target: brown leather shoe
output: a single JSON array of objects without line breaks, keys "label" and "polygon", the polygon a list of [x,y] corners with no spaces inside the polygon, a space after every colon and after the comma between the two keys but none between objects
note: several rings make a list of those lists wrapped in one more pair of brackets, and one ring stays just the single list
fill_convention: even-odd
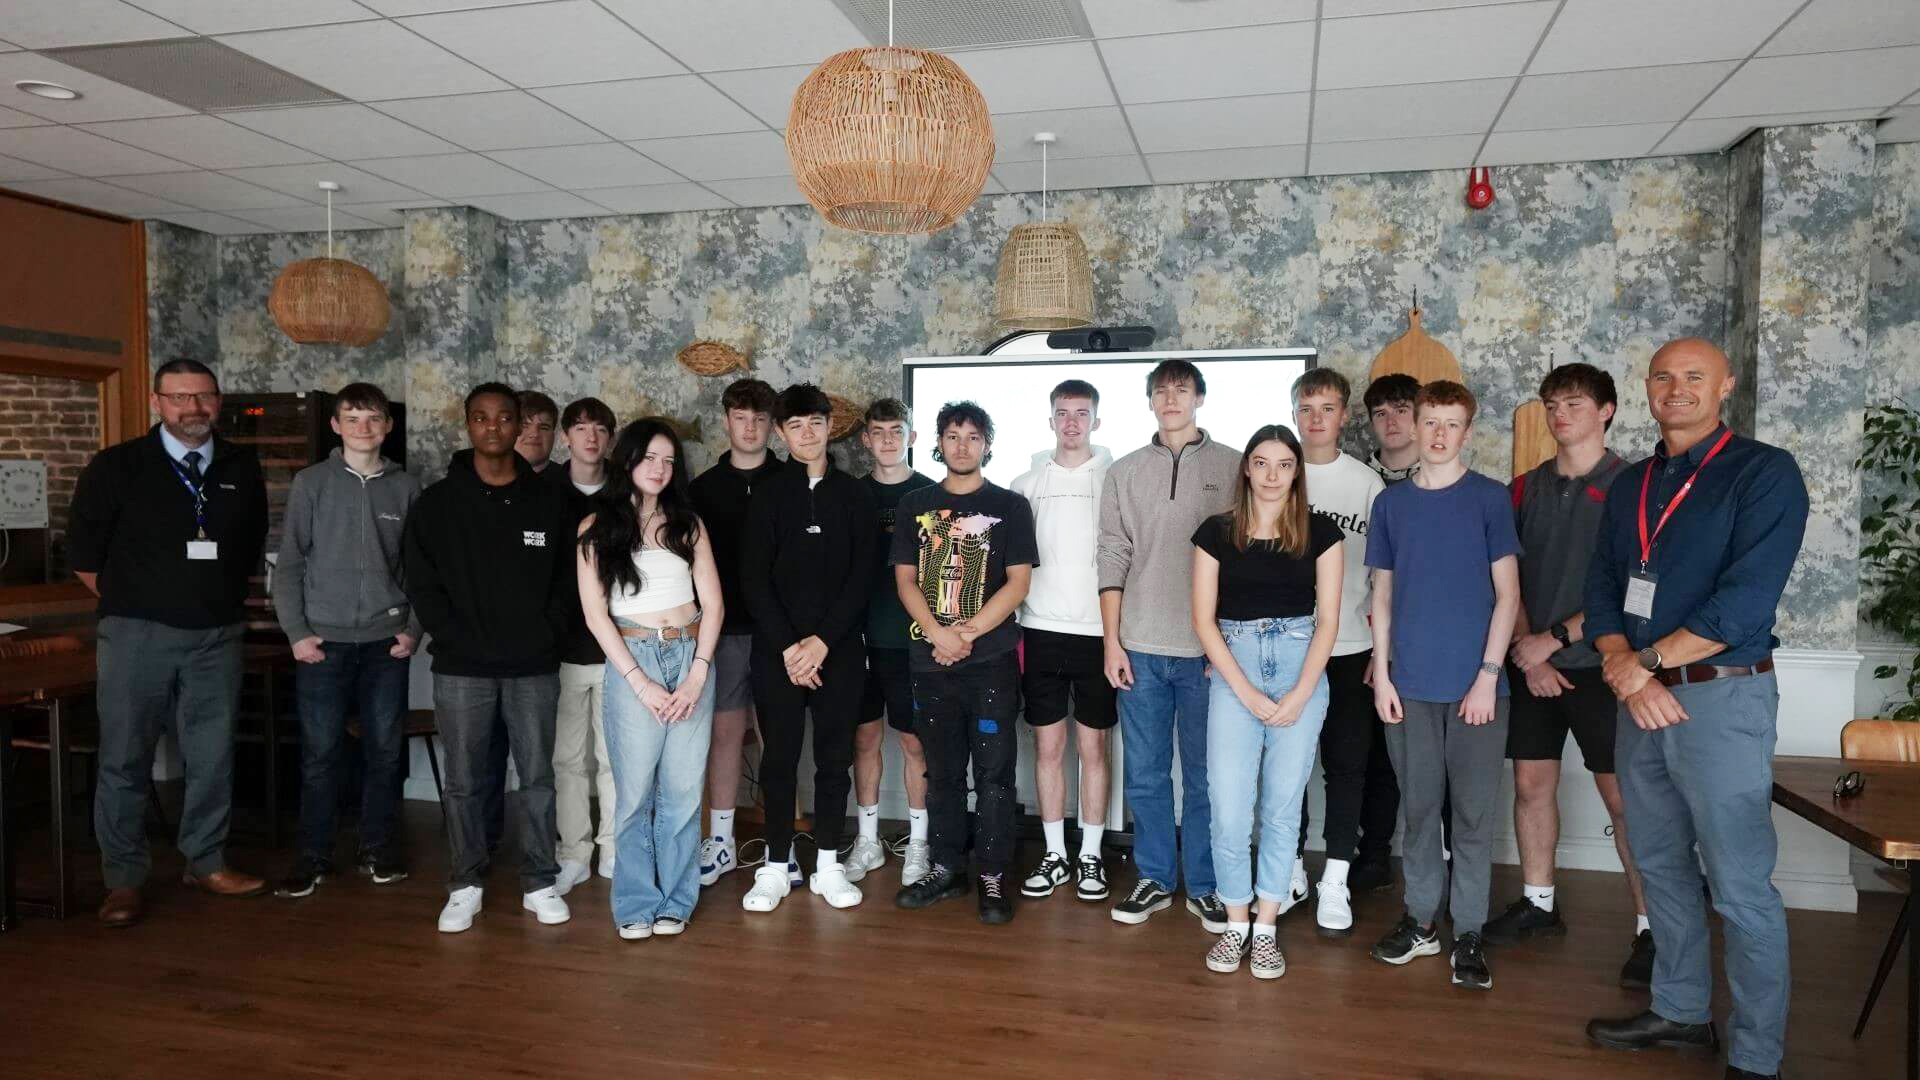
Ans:
[{"label": "brown leather shoe", "polygon": [[229,869],[222,869],[202,877],[196,877],[190,871],[183,875],[183,885],[220,896],[241,897],[257,895],[267,891],[267,883],[264,879]]},{"label": "brown leather shoe", "polygon": [[110,928],[129,928],[142,920],[145,914],[142,898],[138,888],[117,888],[110,891],[98,911],[98,919]]}]

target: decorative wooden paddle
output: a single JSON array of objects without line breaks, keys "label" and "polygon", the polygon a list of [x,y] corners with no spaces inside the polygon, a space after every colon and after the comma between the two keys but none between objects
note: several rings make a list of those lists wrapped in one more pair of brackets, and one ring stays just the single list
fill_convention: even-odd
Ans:
[{"label": "decorative wooden paddle", "polygon": [[[1557,445],[1552,436],[1549,417],[1544,405],[1537,397],[1518,406],[1513,415],[1512,458],[1512,476],[1520,476],[1557,454]],[[1553,359],[1550,353],[1548,371],[1553,370]]]},{"label": "decorative wooden paddle", "polygon": [[1442,379],[1463,382],[1462,370],[1454,355],[1443,345],[1424,331],[1416,291],[1414,303],[1408,314],[1409,328],[1404,334],[1383,348],[1374,361],[1369,376],[1369,382],[1388,374],[1405,373],[1423,384]]}]

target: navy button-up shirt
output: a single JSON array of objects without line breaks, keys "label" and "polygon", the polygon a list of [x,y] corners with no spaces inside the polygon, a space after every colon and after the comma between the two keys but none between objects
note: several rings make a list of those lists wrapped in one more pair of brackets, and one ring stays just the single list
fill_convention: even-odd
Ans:
[{"label": "navy button-up shirt", "polygon": [[1809,512],[1808,495],[1797,462],[1784,450],[1735,434],[1701,471],[1691,490],[1654,540],[1648,569],[1657,579],[1651,619],[1628,615],[1623,608],[1629,577],[1640,565],[1639,498],[1643,480],[1652,469],[1647,491],[1647,529],[1650,536],[1669,504],[1727,428],[1723,425],[1683,454],[1670,458],[1662,441],[1652,457],[1625,468],[1610,489],[1586,585],[1584,637],[1592,641],[1606,634],[1623,634],[1635,650],[1649,646],[1681,627],[1727,647],[1708,662],[1730,666],[1752,666],[1767,657],[1778,641],[1773,635],[1776,609],[1801,545]]}]

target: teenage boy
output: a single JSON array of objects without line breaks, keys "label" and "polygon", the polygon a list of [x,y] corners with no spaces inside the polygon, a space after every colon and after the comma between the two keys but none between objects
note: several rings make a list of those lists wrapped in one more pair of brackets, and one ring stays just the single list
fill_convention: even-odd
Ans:
[{"label": "teenage boy", "polygon": [[558,405],[552,397],[538,390],[523,390],[518,395],[522,426],[520,435],[515,444],[515,450],[532,465],[535,473],[544,474],[548,471],[560,423],[560,413]]},{"label": "teenage boy", "polygon": [[[1368,624],[1368,573],[1364,559],[1372,507],[1385,484],[1371,468],[1339,450],[1339,437],[1348,418],[1350,383],[1332,368],[1313,368],[1292,384],[1295,425],[1302,445],[1311,510],[1336,524],[1342,532],[1345,560],[1338,635],[1326,669],[1330,700],[1319,743],[1325,786],[1324,836],[1326,860],[1317,891],[1316,925],[1328,935],[1347,935],[1352,929],[1351,890],[1392,884],[1387,860],[1397,820],[1398,794],[1386,748],[1385,730],[1373,706],[1373,693],[1365,681],[1373,644]],[[1295,860],[1296,886],[1305,880],[1305,864]]]},{"label": "teenage boy", "polygon": [[[927,757],[932,864],[926,875],[897,893],[897,906],[914,909],[966,894],[969,833],[978,860],[979,918],[986,924],[1007,924],[1014,916],[1007,876],[1014,850],[1019,674],[1016,655],[1021,630],[1012,617],[1026,594],[1038,557],[1028,501],[986,480],[981,471],[990,459],[994,425],[985,411],[972,401],[948,402],[937,414],[935,459],[947,467],[943,482],[908,494],[899,505],[891,555],[898,595],[914,624],[910,633],[915,729]],[[970,823],[967,808],[970,761],[976,810]]]},{"label": "teenage boy", "polygon": [[417,479],[380,454],[392,426],[388,397],[376,386],[354,382],[339,391],[330,425],[343,441],[325,460],[296,473],[287,501],[273,591],[276,614],[296,659],[295,694],[301,729],[302,777],[300,851],[292,870],[275,891],[282,897],[304,897],[333,872],[335,812],[346,777],[346,723],[350,708],[357,707],[363,777],[356,866],[377,884],[390,884],[408,876],[394,836],[403,778],[409,660],[422,632],[402,587],[401,542],[405,521],[422,488]]},{"label": "teenage boy", "polygon": [[[1407,914],[1371,951],[1375,958],[1397,966],[1441,950],[1434,919],[1445,892],[1456,938],[1451,958],[1453,984],[1475,989],[1492,988],[1481,937],[1489,901],[1491,858],[1508,725],[1508,692],[1503,665],[1519,603],[1518,542],[1505,486],[1466,468],[1459,458],[1477,410],[1474,396],[1459,383],[1440,379],[1421,388],[1415,409],[1421,465],[1409,482],[1391,486],[1376,499],[1370,525],[1366,563],[1374,569],[1372,616],[1374,696],[1402,793],[1406,834],[1402,844]],[[1443,798],[1450,792],[1453,823],[1451,862],[1443,855],[1440,825]]]},{"label": "teenage boy", "polygon": [[[1099,428],[1097,388],[1073,378],[1057,385],[1050,394],[1049,426],[1055,435],[1055,448],[1035,453],[1029,470],[1014,480],[1010,488],[1030,502],[1040,559],[1019,616],[1025,643],[1023,685],[1026,718],[1033,727],[1036,743],[1035,780],[1047,853],[1021,885],[1025,897],[1045,897],[1071,879],[1082,902],[1106,900],[1109,891],[1100,854],[1109,787],[1108,733],[1117,721],[1116,691],[1105,677],[1097,560],[1100,498],[1112,457],[1107,448],[1091,445],[1091,434]],[[1070,714],[1079,763],[1080,851],[1070,863],[1065,838],[1065,755]]]},{"label": "teenage boy", "polygon": [[1422,457],[1420,448],[1416,444],[1415,405],[1421,385],[1411,375],[1391,374],[1372,380],[1364,397],[1364,404],[1377,447],[1367,463],[1388,486],[1408,478],[1420,468]]},{"label": "teenage boy", "polygon": [[445,477],[423,492],[405,526],[404,544],[407,591],[431,640],[436,722],[446,761],[444,800],[450,851],[450,897],[440,916],[439,929],[447,934],[467,930],[481,906],[489,857],[482,811],[496,726],[503,723],[520,784],[523,907],[547,925],[567,921],[571,914],[554,887],[556,826],[552,766],[559,655],[577,602],[568,507],[560,496],[514,448],[520,429],[518,398],[504,383],[483,383],[467,395],[464,408],[471,448],[454,454]]},{"label": "teenage boy", "polygon": [[1557,797],[1562,755],[1570,729],[1610,817],[1614,839],[1637,915],[1630,955],[1619,977],[1623,987],[1646,989],[1655,953],[1639,876],[1629,849],[1625,812],[1614,767],[1616,703],[1602,676],[1601,658],[1584,633],[1584,590],[1609,491],[1627,463],[1605,446],[1606,432],[1618,406],[1613,377],[1589,364],[1575,363],[1554,368],[1538,387],[1558,450],[1555,457],[1513,480],[1510,488],[1521,549],[1519,564],[1522,603],[1510,649],[1511,712],[1507,751],[1514,768],[1516,833],[1522,869],[1523,895],[1484,928],[1488,943],[1505,947],[1534,937],[1564,935],[1566,925],[1556,904],[1553,871],[1559,832]]},{"label": "teenage boy", "polygon": [[867,670],[860,725],[855,736],[854,784],[859,826],[855,844],[846,861],[848,879],[856,881],[885,862],[885,849],[878,839],[879,793],[883,770],[881,715],[899,738],[910,831],[902,865],[902,885],[911,885],[925,875],[931,864],[928,832],[926,760],[919,740],[913,733],[913,701],[908,652],[910,621],[900,601],[890,562],[897,508],[904,495],[936,482],[905,464],[914,439],[909,410],[899,399],[881,398],[871,404],[864,415],[861,439],[876,463],[865,482],[877,512],[878,535],[877,568],[866,616]]},{"label": "teenage boy", "polygon": [[[723,590],[724,623],[713,666],[715,697],[707,780],[712,835],[701,844],[700,861],[701,884],[708,887],[738,866],[734,827],[745,733],[753,722],[754,695],[750,676],[754,616],[741,588],[741,538],[747,512],[755,487],[778,472],[783,463],[768,450],[775,394],[771,386],[760,379],[735,380],[720,397],[730,451],[691,483],[691,496],[711,543]],[[804,882],[796,863],[789,867],[790,885]]]},{"label": "teenage boy", "polygon": [[[554,887],[562,895],[589,878],[596,844],[599,851],[599,874],[611,880],[614,866],[613,826],[616,791],[603,728],[604,653],[585,623],[575,588],[570,630],[562,647],[553,757],[559,873]],[[617,420],[609,407],[597,398],[589,397],[571,402],[561,414],[561,435],[570,454],[567,461],[540,474],[560,493],[575,527],[592,511],[592,496],[606,485],[605,455],[610,449]],[[599,805],[599,828],[594,827],[589,794],[589,742],[593,764],[592,788]]]},{"label": "teenage boy", "polygon": [[[1105,678],[1117,690],[1125,756],[1125,790],[1134,820],[1137,883],[1110,913],[1115,921],[1137,925],[1171,904],[1171,891],[1184,882],[1188,908],[1212,934],[1227,931],[1226,909],[1215,894],[1207,774],[1207,715],[1209,691],[1204,653],[1193,630],[1190,610],[1192,535],[1207,517],[1230,510],[1241,454],[1212,440],[1196,421],[1207,391],[1203,374],[1189,361],[1169,358],[1148,374],[1145,391],[1158,428],[1150,443],[1111,465],[1101,496],[1098,566]],[[1177,732],[1182,774],[1182,810],[1176,832],[1171,772]]]},{"label": "teenage boy", "polygon": [[841,864],[838,849],[845,825],[854,739],[865,681],[864,614],[874,572],[876,516],[865,485],[833,467],[828,455],[833,404],[819,387],[801,383],[779,393],[772,414],[790,453],[786,465],[760,485],[750,504],[741,539],[740,581],[754,618],[752,680],[763,746],[759,780],[765,796],[767,857],[742,901],[746,911],[771,912],[791,889],[788,865],[795,862],[792,840],[798,764],[810,712],[813,730],[815,870],[808,879],[808,889],[836,909],[856,906],[864,897]]}]

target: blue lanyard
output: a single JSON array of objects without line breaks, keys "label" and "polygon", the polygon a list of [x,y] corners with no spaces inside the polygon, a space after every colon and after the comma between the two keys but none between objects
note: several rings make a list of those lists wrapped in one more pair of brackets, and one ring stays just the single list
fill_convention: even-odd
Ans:
[{"label": "blue lanyard", "polygon": [[168,459],[176,473],[193,497],[198,540],[207,540],[205,507],[207,499],[205,475],[203,471],[201,480],[196,484],[189,471],[170,455]]}]

